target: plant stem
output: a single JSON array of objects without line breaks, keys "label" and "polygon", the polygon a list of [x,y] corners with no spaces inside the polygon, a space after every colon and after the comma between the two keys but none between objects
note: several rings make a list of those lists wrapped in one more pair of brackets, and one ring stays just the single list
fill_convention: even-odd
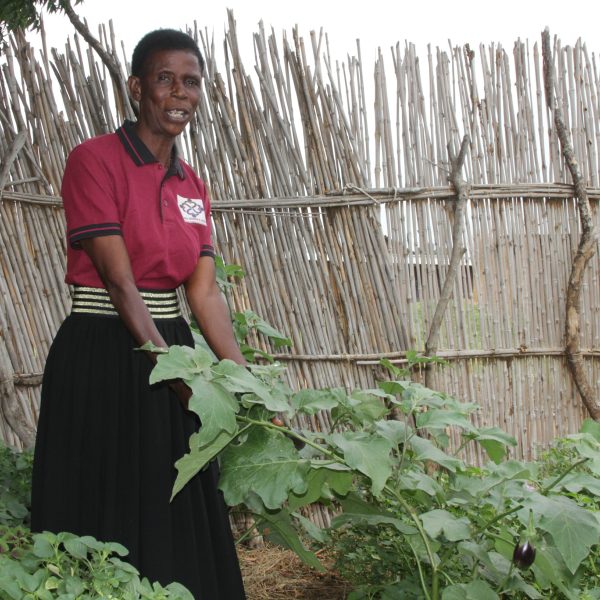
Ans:
[{"label": "plant stem", "polygon": [[504,595],[502,591],[509,580],[511,575],[514,568],[514,563],[512,562],[511,561],[509,570],[506,576],[499,586],[498,585],[497,592],[499,596],[500,596]]},{"label": "plant stem", "polygon": [[452,455],[455,456],[457,456],[460,452],[464,448],[472,441],[475,441],[470,439],[468,440],[464,440]]},{"label": "plant stem", "polygon": [[284,433],[286,436],[294,438],[317,450],[333,460],[342,464],[346,464],[343,458],[325,447],[307,438],[288,428],[275,425],[267,421],[257,420],[252,419],[240,415],[236,415],[237,420],[248,424],[248,426],[256,425]]},{"label": "plant stem", "polygon": [[454,585],[455,582],[454,581],[445,571],[441,571],[440,569],[439,573],[442,575],[443,575],[450,585]]},{"label": "plant stem", "polygon": [[231,440],[232,441],[234,440],[241,435],[246,431],[252,427],[253,426],[249,424],[236,432],[236,433]]},{"label": "plant stem", "polygon": [[550,484],[541,490],[541,493],[544,494],[551,490],[554,487],[567,475],[574,469],[578,466],[584,463],[590,459],[586,458],[583,458],[569,467],[565,472],[560,475]]},{"label": "plant stem", "polygon": [[[408,513],[415,524],[425,546],[432,570],[432,581],[431,585],[432,591],[430,596],[426,588],[422,579],[423,590],[427,598],[434,600],[438,600],[439,594],[439,576],[432,551],[429,542],[427,534],[424,529],[418,515],[416,514],[414,510],[398,492],[387,485],[383,488],[396,499]],[[421,572],[421,566],[418,557],[415,552],[416,559],[420,574]]]},{"label": "plant stem", "polygon": [[427,589],[427,586],[425,582],[423,573],[421,563],[416,552],[410,543],[409,544],[415,557],[417,564],[418,571],[422,589],[425,595],[426,600],[431,600],[431,597]]},{"label": "plant stem", "polygon": [[255,519],[253,524],[248,528],[246,530],[235,542],[236,546],[245,540],[251,533],[255,528],[259,534],[258,525],[260,521],[261,520],[254,518],[257,516],[255,513],[251,513],[253,519]]}]

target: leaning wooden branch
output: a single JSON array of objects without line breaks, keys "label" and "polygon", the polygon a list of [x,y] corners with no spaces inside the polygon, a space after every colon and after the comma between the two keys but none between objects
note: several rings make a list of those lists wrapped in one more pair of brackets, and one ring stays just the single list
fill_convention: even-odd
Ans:
[{"label": "leaning wooden branch", "polygon": [[8,151],[8,153],[0,170],[0,199],[6,182],[7,182],[10,170],[20,151],[27,139],[27,134],[24,130],[18,133]]},{"label": "leaning wooden branch", "polygon": [[448,149],[451,162],[451,172],[449,178],[456,193],[457,197],[454,207],[454,218],[452,234],[452,248],[450,261],[442,289],[429,330],[428,338],[425,345],[425,355],[430,356],[436,353],[441,323],[453,291],[459,269],[460,262],[466,250],[463,243],[463,233],[465,225],[465,212],[468,196],[468,186],[461,176],[461,172],[464,162],[467,148],[469,144],[469,138],[466,134],[462,141],[458,157],[455,157],[449,144]]},{"label": "leaning wooden branch", "polygon": [[[86,24],[81,21],[73,9],[69,0],[64,0],[61,4],[62,7],[75,29],[96,52],[109,71],[117,97],[116,98],[118,114],[123,118],[127,117],[126,104],[129,103],[128,96],[119,63],[115,57],[107,51],[101,44],[92,34]],[[130,103],[135,113],[136,108]]]},{"label": "leaning wooden branch", "polygon": [[580,349],[580,323],[581,289],[585,267],[594,254],[597,241],[587,190],[563,119],[562,110],[554,93],[554,72],[549,32],[547,28],[542,34],[544,78],[547,105],[552,110],[557,134],[564,158],[573,180],[582,230],[577,250],[573,260],[566,295],[566,316],[565,341],[568,366],[583,402],[594,420],[600,421],[600,403],[587,379]]}]

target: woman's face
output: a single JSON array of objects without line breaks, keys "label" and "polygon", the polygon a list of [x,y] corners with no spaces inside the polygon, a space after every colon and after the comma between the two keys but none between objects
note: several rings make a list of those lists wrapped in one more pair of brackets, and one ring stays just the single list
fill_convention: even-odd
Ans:
[{"label": "woman's face", "polygon": [[146,61],[142,77],[132,76],[129,80],[130,93],[139,103],[138,133],[144,133],[155,138],[174,138],[181,133],[190,120],[199,102],[202,73],[197,56],[193,52],[185,50],[160,50],[151,54]]}]

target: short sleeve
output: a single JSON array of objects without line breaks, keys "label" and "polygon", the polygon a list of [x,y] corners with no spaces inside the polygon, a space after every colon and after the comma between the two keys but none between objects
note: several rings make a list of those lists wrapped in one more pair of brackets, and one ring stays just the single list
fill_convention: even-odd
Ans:
[{"label": "short sleeve", "polygon": [[84,144],[75,148],[69,156],[66,165],[61,189],[67,225],[67,236],[69,245],[76,250],[81,248],[81,240],[94,237],[113,235],[122,235],[118,207],[116,203],[114,186],[109,170],[101,157],[93,152]]}]

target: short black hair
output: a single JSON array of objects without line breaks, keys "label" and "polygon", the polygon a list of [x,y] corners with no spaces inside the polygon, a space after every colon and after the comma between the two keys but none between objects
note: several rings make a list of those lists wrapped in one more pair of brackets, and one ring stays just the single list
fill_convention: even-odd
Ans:
[{"label": "short black hair", "polygon": [[142,76],[148,59],[154,52],[164,50],[185,50],[194,53],[198,59],[200,70],[203,71],[205,63],[196,41],[189,35],[181,31],[172,29],[157,29],[146,34],[138,43],[133,51],[131,67],[131,75],[138,77]]}]

